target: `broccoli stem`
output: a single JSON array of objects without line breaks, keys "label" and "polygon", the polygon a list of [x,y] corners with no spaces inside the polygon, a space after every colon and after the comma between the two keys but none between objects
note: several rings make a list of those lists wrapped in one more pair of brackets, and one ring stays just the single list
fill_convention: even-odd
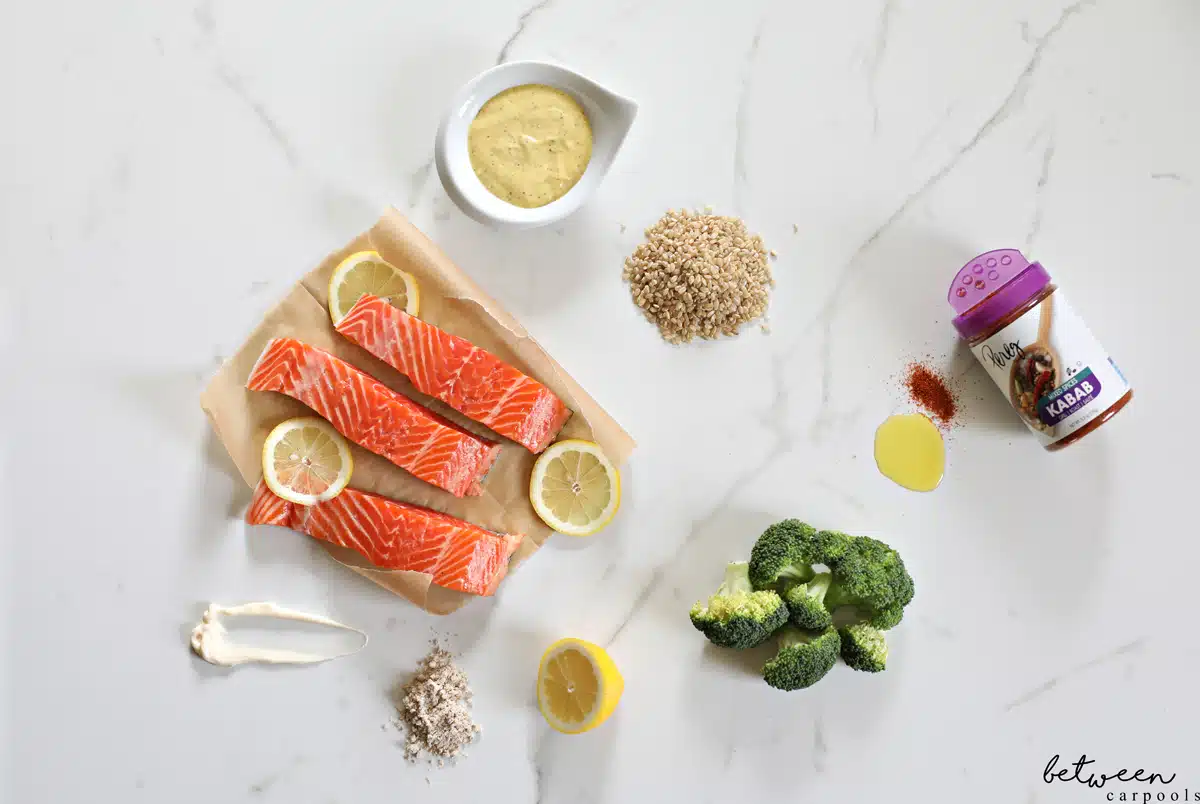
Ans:
[{"label": "broccoli stem", "polygon": [[749,579],[749,562],[732,562],[727,565],[724,580],[718,594],[732,595],[739,593],[751,594],[754,590]]},{"label": "broccoli stem", "polygon": [[806,644],[812,642],[812,636],[796,627],[788,625],[778,633],[778,640],[780,649],[800,644]]},{"label": "broccoli stem", "polygon": [[817,574],[807,583],[807,590],[808,596],[824,602],[827,597],[832,584],[832,575],[827,572]]},{"label": "broccoli stem", "polygon": [[813,578],[815,573],[811,566],[807,565],[794,565],[783,570],[779,573],[778,578],[780,585],[785,585],[789,583],[803,583],[808,581]]},{"label": "broccoli stem", "polygon": [[831,580],[825,594],[824,600],[826,608],[831,612],[837,608],[845,606],[855,606],[859,604],[858,600],[847,594],[839,584]]}]

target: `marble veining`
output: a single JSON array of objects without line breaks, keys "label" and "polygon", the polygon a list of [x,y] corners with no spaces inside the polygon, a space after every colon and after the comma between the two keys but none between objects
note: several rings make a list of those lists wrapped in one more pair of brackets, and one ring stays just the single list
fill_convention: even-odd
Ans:
[{"label": "marble veining", "polygon": [[882,63],[886,52],[892,18],[895,12],[897,0],[883,0],[872,48],[866,59],[867,71],[867,92],[872,114],[872,135],[878,135],[880,126],[880,117],[877,92],[877,83]]},{"label": "marble veining", "polygon": [[511,35],[507,38],[496,56],[495,64],[500,64],[510,60],[510,53],[517,41],[525,32],[526,28],[533,17],[551,6],[555,0],[541,0],[520,14],[517,20],[516,25]]},{"label": "marble veining", "polygon": [[253,97],[246,88],[244,79],[223,65],[217,65],[216,74],[222,85],[247,106],[278,148],[290,166],[294,168],[299,165],[299,158],[296,149],[281,126],[271,115],[263,102]]},{"label": "marble veining", "polygon": [[1063,681],[1097,666],[1130,654],[1140,652],[1145,646],[1147,638],[1138,638],[1109,651],[1102,655],[1087,661],[1058,675],[1052,677],[1005,705],[1004,712],[1010,712],[1024,705],[1053,690]]},{"label": "marble veining", "polygon": [[765,14],[756,27],[744,60],[743,74],[736,107],[733,154],[733,207],[735,212],[741,213],[745,210],[743,200],[746,190],[747,176],[744,151],[745,147],[746,128],[748,124],[749,102],[754,70],[766,18]]}]

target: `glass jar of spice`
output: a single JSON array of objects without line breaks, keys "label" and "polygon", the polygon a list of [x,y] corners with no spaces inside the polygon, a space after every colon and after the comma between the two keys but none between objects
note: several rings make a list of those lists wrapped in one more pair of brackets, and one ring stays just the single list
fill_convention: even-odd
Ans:
[{"label": "glass jar of spice", "polygon": [[969,262],[957,273],[947,298],[957,315],[953,322],[958,332],[1032,432],[1048,450],[1058,450],[1084,437],[1119,412],[1132,398],[1133,390],[1118,368],[1039,263],[1029,263],[1017,249],[987,251]]}]

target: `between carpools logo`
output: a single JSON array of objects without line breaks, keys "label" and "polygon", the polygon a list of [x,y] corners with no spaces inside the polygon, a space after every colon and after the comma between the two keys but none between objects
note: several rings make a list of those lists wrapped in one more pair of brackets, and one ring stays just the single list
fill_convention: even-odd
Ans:
[{"label": "between carpools logo", "polygon": [[1043,772],[1043,779],[1048,785],[1060,782],[1083,784],[1089,788],[1105,790],[1105,800],[1112,802],[1133,802],[1137,804],[1150,804],[1154,802],[1200,802],[1200,790],[1182,789],[1167,789],[1176,778],[1175,772],[1168,775],[1139,768],[1135,770],[1124,768],[1110,772],[1095,767],[1096,761],[1083,754],[1075,762],[1064,762],[1057,753],[1050,759]]}]

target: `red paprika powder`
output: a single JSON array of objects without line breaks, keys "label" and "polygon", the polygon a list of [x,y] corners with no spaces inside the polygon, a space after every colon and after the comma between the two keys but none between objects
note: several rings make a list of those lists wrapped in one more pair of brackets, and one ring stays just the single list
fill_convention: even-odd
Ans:
[{"label": "red paprika powder", "polygon": [[912,363],[907,368],[904,380],[904,384],[912,402],[924,410],[944,426],[949,426],[957,413],[957,400],[942,377],[936,370],[919,363]]}]

